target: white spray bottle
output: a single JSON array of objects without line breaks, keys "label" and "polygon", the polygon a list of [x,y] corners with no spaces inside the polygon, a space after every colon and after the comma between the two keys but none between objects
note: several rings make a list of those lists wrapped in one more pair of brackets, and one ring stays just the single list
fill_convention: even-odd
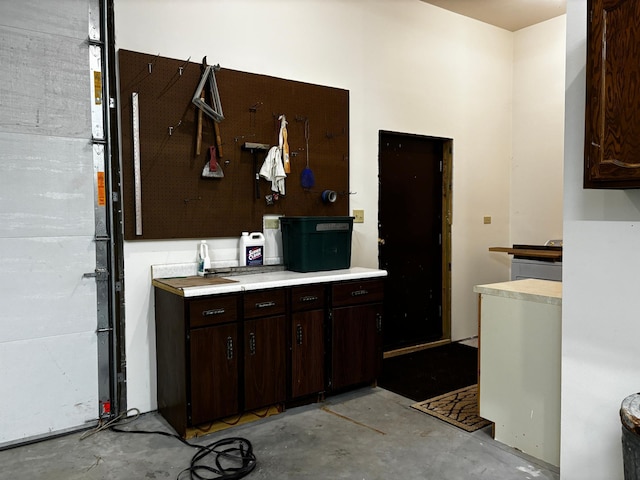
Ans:
[{"label": "white spray bottle", "polygon": [[197,270],[197,274],[200,276],[204,276],[207,270],[211,268],[211,264],[208,250],[208,246],[205,240],[201,240],[198,251],[198,255],[197,262],[198,265]]}]

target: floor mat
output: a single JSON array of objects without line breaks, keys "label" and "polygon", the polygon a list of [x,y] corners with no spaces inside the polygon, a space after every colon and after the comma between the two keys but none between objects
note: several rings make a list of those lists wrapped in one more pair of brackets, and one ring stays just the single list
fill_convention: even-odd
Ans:
[{"label": "floor mat", "polygon": [[491,424],[491,422],[478,416],[478,385],[472,385],[467,387],[442,395],[411,405],[413,408],[433,416],[465,430],[465,431],[472,432]]},{"label": "floor mat", "polygon": [[453,391],[471,385],[477,384],[478,350],[474,347],[458,343],[451,343],[442,346],[431,348],[400,356],[384,359],[382,373],[377,380],[380,387],[401,395],[417,402]]}]

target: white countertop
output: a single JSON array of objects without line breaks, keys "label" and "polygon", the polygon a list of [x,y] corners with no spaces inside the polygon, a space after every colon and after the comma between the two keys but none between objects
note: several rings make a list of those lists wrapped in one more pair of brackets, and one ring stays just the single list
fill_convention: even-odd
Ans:
[{"label": "white countertop", "polygon": [[[194,297],[274,288],[290,286],[341,281],[383,277],[387,276],[387,272],[383,270],[360,267],[354,267],[348,269],[301,273],[287,270],[253,274],[238,275],[222,277],[234,281],[230,283],[191,287],[186,287],[181,290],[183,297]],[[165,270],[165,266],[152,266],[152,278],[168,278],[168,276],[159,276],[159,272]],[[188,272],[184,277],[192,273]]]},{"label": "white countertop", "polygon": [[562,305],[562,282],[533,279],[518,280],[491,284],[477,285],[473,288],[474,292],[482,294],[529,301],[558,305]]}]

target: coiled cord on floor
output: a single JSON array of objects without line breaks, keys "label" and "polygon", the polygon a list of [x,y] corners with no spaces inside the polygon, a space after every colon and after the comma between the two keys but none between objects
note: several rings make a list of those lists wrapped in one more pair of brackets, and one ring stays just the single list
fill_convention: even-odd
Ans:
[{"label": "coiled cord on floor", "polygon": [[[200,449],[192,458],[191,463],[189,468],[182,471],[177,478],[179,480],[184,473],[189,473],[191,479],[218,479],[233,480],[240,479],[249,474],[256,467],[256,460],[251,443],[246,439],[239,437],[231,437],[214,442],[204,446],[193,446]],[[208,455],[214,455],[215,467],[201,463]],[[203,473],[217,475],[215,476],[202,476]]]},{"label": "coiled cord on floor", "polygon": [[[191,459],[190,466],[179,473],[176,480],[187,478],[194,480],[237,480],[246,476],[255,468],[257,460],[253,452],[252,444],[246,439],[239,437],[232,437],[223,439],[204,445],[192,444],[176,434],[163,431],[152,431],[121,429],[117,426],[133,422],[140,416],[139,409],[133,408],[121,414],[108,422],[99,425],[94,429],[86,432],[79,438],[82,440],[105,429],[120,433],[145,434],[155,434],[175,438],[188,446],[198,450]],[[134,413],[134,417],[128,417],[129,413]]]}]

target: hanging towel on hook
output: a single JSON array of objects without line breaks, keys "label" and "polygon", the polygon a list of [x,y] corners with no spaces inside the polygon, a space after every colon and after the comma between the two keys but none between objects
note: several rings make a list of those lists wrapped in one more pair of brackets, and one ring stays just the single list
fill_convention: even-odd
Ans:
[{"label": "hanging towel on hook", "polygon": [[284,114],[279,117],[281,124],[279,134],[279,145],[271,147],[267,154],[264,162],[260,170],[259,175],[267,180],[272,182],[271,190],[282,195],[285,195],[286,166],[289,165],[289,149],[287,141],[287,135],[286,128],[287,122]]},{"label": "hanging towel on hook", "polygon": [[282,152],[280,146],[272,146],[268,152],[259,173],[261,177],[272,183],[271,190],[285,196],[285,182],[286,174],[282,162]]}]

